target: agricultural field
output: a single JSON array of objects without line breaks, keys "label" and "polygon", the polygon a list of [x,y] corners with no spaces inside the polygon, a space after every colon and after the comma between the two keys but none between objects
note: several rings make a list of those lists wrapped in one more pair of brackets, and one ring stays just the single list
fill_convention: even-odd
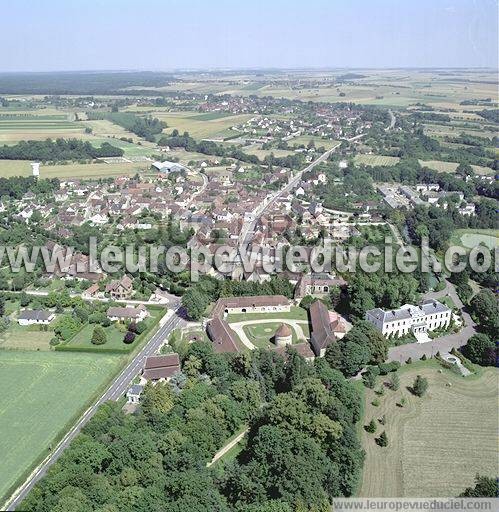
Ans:
[{"label": "agricultural field", "polygon": [[327,150],[333,148],[340,143],[337,141],[328,139],[324,139],[318,136],[308,135],[302,135],[293,138],[288,141],[288,145],[292,147],[295,146],[300,146],[302,145],[306,147],[310,141],[313,141],[316,147],[323,147]]},{"label": "agricultural field", "polygon": [[[434,170],[438,172],[453,173],[457,168],[459,164],[454,162],[439,161],[433,160],[426,161],[420,160],[420,165],[427,167]],[[486,167],[475,165],[471,166],[478,175],[490,175],[494,173],[493,169]]]},{"label": "agricultural field", "polygon": [[[481,374],[464,378],[448,370],[444,370],[434,360],[407,365],[399,371],[400,387],[398,391],[392,391],[386,388],[382,396],[377,396],[373,390],[365,389],[365,408],[364,425],[385,415],[386,425],[377,424],[376,434],[367,433],[363,428],[361,436],[366,455],[363,478],[358,497],[429,497],[456,496],[468,486],[472,486],[476,473],[491,476],[496,476],[498,458],[497,429],[498,371],[494,368],[484,369]],[[406,389],[411,386],[417,373],[428,379],[429,385],[427,393],[421,398],[415,397]],[[384,429],[388,437],[388,447],[379,447],[374,440]],[[402,396],[407,400],[403,408],[398,405]],[[387,378],[380,377],[376,390],[380,387]],[[376,397],[381,404],[376,408],[372,403]]]},{"label": "agricultural field", "polygon": [[451,245],[461,246],[469,250],[481,244],[486,246],[492,250],[499,246],[499,230],[481,229],[458,229],[453,232],[450,242]]},{"label": "agricultural field", "polygon": [[0,398],[0,452],[2,456],[2,463],[0,467],[0,502],[35,464],[39,463],[49,452],[50,447],[55,446],[59,437],[106,384],[120,369],[123,362],[122,356],[52,352],[0,350],[0,386],[4,391]]},{"label": "agricultural field", "polygon": [[0,144],[14,144],[22,140],[43,140],[47,138],[67,137],[77,137],[84,133],[84,126],[71,120],[68,114],[55,111],[49,113],[45,110],[18,112],[2,112],[0,109]]},{"label": "agricultural field", "polygon": [[394,165],[399,162],[400,158],[396,157],[380,155],[368,154],[359,154],[354,157],[355,164],[361,164],[369,166],[389,166]]},{"label": "agricultural field", "polygon": [[168,127],[164,131],[169,134],[173,129],[177,129],[181,134],[186,131],[193,137],[197,139],[219,139],[236,134],[230,128],[235,125],[245,122],[253,116],[247,115],[226,115],[219,113],[215,113],[201,114],[194,111],[176,112],[154,111],[150,114],[167,123]]},{"label": "agricultural field", "polygon": [[[82,178],[93,179],[118,176],[123,175],[133,175],[139,172],[147,171],[150,167],[150,163],[146,162],[134,163],[123,162],[125,163],[110,164],[102,163],[81,164],[73,163],[65,165],[40,165],[40,178],[59,178],[63,179],[76,178]],[[0,176],[4,177],[21,176],[31,176],[31,171],[30,161],[18,160],[0,160]]]},{"label": "agricultural field", "polygon": [[251,155],[256,155],[259,159],[263,161],[266,156],[270,156],[272,154],[277,158],[288,156],[295,153],[293,150],[287,150],[275,149],[275,148],[268,150],[261,149],[258,145],[257,147],[243,148],[244,152]]}]

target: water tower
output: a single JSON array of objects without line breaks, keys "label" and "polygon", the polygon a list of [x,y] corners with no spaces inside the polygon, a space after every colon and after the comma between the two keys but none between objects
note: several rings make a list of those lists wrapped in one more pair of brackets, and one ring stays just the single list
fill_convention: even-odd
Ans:
[{"label": "water tower", "polygon": [[36,162],[32,162],[34,163],[31,163],[32,171],[32,175],[35,177],[39,177],[40,173],[40,163]]}]

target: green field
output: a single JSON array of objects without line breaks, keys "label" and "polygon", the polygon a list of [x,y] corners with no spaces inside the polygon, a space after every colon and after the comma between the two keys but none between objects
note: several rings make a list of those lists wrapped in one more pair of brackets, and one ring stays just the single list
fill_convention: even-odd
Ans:
[{"label": "green field", "polygon": [[[41,178],[85,178],[92,179],[125,175],[132,175],[149,169],[150,163],[146,162],[134,163],[126,163],[109,164],[103,163],[81,164],[53,165],[40,165],[40,174]],[[21,176],[31,176],[31,171],[30,161],[18,160],[0,160],[0,176],[4,177]]]},{"label": "green field", "polygon": [[388,166],[395,165],[401,159],[398,157],[394,157],[381,155],[359,154],[355,156],[354,160],[356,164],[363,164],[369,166]]},{"label": "green field", "polygon": [[58,438],[79,415],[84,407],[92,400],[119,369],[123,361],[120,356],[32,351],[10,351],[0,350],[0,387],[3,391],[0,397],[0,452],[2,456],[2,463],[0,467],[0,502],[34,465],[49,454],[49,447],[54,446]]},{"label": "green field", "polygon": [[499,243],[499,230],[485,229],[458,229],[453,232],[450,242],[451,245],[456,245],[465,247],[467,249],[471,249],[481,244],[486,246],[490,249],[495,249]]},{"label": "green field", "polygon": [[[459,164],[454,162],[439,161],[433,160],[426,161],[420,160],[420,165],[424,166],[439,172],[454,173]],[[495,173],[492,168],[487,167],[472,165],[472,167],[477,174],[482,175],[486,175]]]},{"label": "green field", "polygon": [[[377,432],[373,435],[362,430],[362,440],[366,455],[363,479],[358,495],[366,497],[423,497],[456,496],[468,486],[472,486],[476,473],[495,477],[497,473],[498,448],[497,431],[498,371],[494,368],[485,369],[480,377],[474,376],[464,378],[448,370],[442,370],[435,361],[406,365],[400,372],[400,388],[397,392],[385,389],[384,395],[379,397],[380,407],[373,406],[372,402],[376,396],[373,390],[365,389],[365,408],[364,425],[385,415],[386,425],[377,424]],[[422,399],[414,396],[405,388],[412,384],[417,373],[429,380],[428,392]],[[385,429],[389,442],[387,447],[381,448],[375,443],[375,439]],[[403,395],[407,401],[404,407],[396,406]],[[381,385],[386,378],[379,378],[377,388]]]},{"label": "green field", "polygon": [[323,147],[327,150],[332,148],[339,144],[339,142],[334,140],[327,139],[323,139],[319,136],[307,135],[302,135],[293,138],[288,141],[288,145],[291,147],[296,146],[307,146],[310,141],[313,141],[317,148]]},{"label": "green field", "polygon": [[[51,325],[46,327],[37,325],[25,326],[20,326],[16,320],[12,320],[6,330],[0,334],[0,349],[27,350],[42,350],[46,351],[50,350],[49,342],[54,336],[54,332]],[[56,323],[53,320],[52,324]]]},{"label": "green field", "polygon": [[197,139],[208,138],[219,138],[228,136],[235,133],[229,130],[233,126],[244,122],[252,117],[249,115],[227,115],[216,112],[214,113],[200,114],[194,111],[174,112],[154,111],[151,115],[167,123],[169,127],[164,131],[170,134],[173,129],[177,129],[181,133],[187,131],[193,137]]}]

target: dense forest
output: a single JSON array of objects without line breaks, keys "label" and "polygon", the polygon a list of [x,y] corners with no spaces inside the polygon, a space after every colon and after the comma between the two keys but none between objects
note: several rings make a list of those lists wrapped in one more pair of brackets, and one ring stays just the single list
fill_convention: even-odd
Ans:
[{"label": "dense forest", "polygon": [[[190,346],[183,360],[182,373],[175,375],[170,383],[145,387],[140,413],[125,416],[119,404],[109,403],[104,405],[22,504],[21,508],[26,511],[49,512],[86,511],[131,512],[264,511],[290,512],[299,509],[311,511],[327,510],[333,496],[350,496],[357,487],[363,462],[363,453],[354,426],[360,418],[360,397],[355,387],[322,358],[310,364],[291,349],[285,359],[274,352],[257,350],[249,354],[215,354],[210,343],[196,342]],[[205,466],[230,436],[244,428],[249,429],[243,449],[234,460],[221,461],[210,468]]]},{"label": "dense forest", "polygon": [[124,153],[123,149],[117,148],[106,142],[99,147],[94,147],[91,143],[76,139],[65,139],[59,138],[54,141],[50,139],[43,141],[33,141],[35,140],[22,141],[15,145],[9,146],[5,145],[0,148],[0,159],[13,160],[25,160],[54,161],[81,160],[109,157],[121,157]]}]

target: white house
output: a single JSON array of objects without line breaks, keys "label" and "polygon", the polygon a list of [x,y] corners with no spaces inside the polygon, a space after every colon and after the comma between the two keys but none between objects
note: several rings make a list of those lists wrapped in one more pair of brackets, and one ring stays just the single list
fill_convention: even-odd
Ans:
[{"label": "white house", "polygon": [[112,321],[127,321],[129,320],[137,322],[144,320],[149,314],[147,310],[143,304],[141,304],[135,308],[130,306],[124,307],[112,307],[108,308],[107,313],[107,317]]},{"label": "white house", "polygon": [[128,390],[126,394],[127,400],[128,403],[133,404],[139,404],[141,395],[143,390],[143,386],[138,384],[133,384]]},{"label": "white house", "polygon": [[448,307],[436,300],[424,300],[419,306],[407,304],[395,310],[388,311],[378,308],[373,309],[366,312],[365,319],[371,323],[387,337],[397,337],[406,335],[411,331],[419,342],[423,342],[430,341],[427,332],[440,328],[448,327],[451,320],[452,311]]},{"label": "white house", "polygon": [[35,324],[42,325],[47,325],[55,318],[55,314],[47,311],[39,310],[24,310],[19,313],[17,321],[19,325],[26,326]]}]

